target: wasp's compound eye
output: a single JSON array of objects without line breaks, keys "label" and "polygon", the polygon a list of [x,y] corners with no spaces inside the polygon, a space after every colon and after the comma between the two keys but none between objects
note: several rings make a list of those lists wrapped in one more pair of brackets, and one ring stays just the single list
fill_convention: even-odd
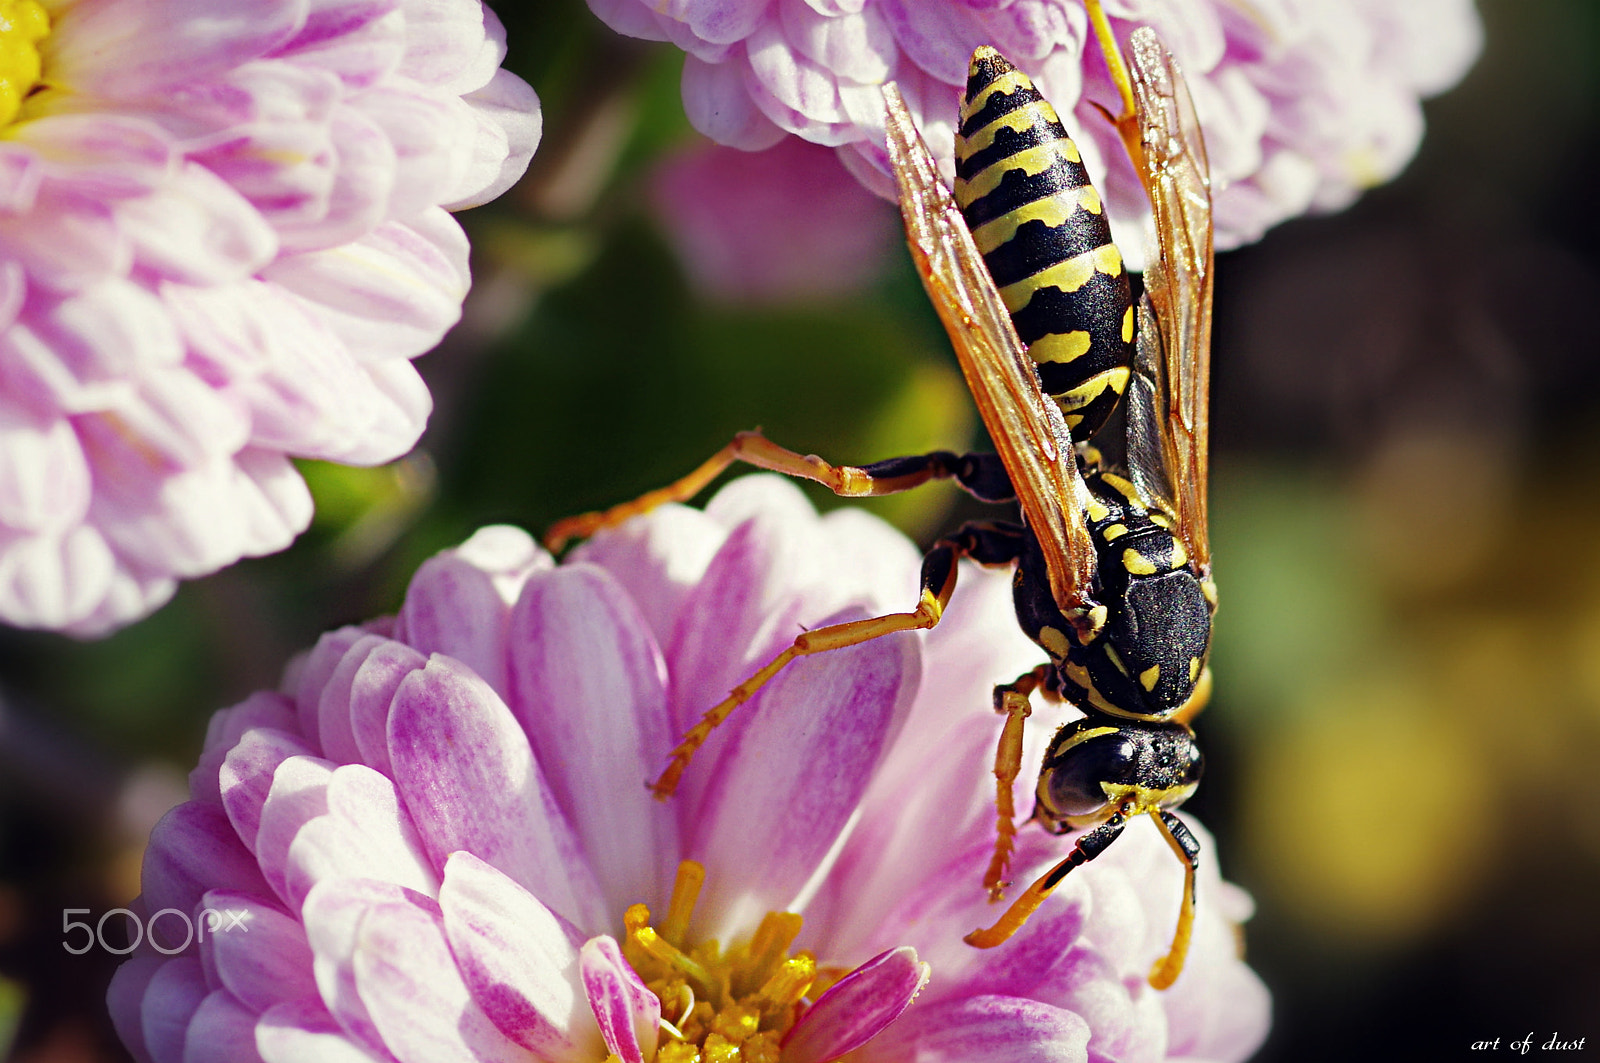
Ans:
[{"label": "wasp's compound eye", "polygon": [[1125,784],[1132,782],[1137,774],[1138,748],[1132,740],[1120,734],[1106,734],[1088,739],[1064,751],[1051,768],[1048,789],[1049,801],[1056,815],[1063,817],[1089,815],[1103,808],[1109,799],[1102,783]]}]

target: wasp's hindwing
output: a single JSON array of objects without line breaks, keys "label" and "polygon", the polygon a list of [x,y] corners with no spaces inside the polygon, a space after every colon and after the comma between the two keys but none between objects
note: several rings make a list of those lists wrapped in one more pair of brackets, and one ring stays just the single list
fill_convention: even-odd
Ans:
[{"label": "wasp's hindwing", "polygon": [[1076,441],[1086,441],[1104,424],[1127,386],[1135,323],[1129,282],[1097,192],[1089,180],[1079,152],[1054,111],[1028,78],[990,47],[973,54],[957,138],[955,197],[1022,341],[1038,367],[1041,385],[1061,408]]}]

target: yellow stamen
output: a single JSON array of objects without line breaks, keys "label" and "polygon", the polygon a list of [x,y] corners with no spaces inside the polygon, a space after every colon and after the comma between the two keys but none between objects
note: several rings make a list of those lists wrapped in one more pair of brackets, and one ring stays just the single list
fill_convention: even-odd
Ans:
[{"label": "yellow stamen", "polygon": [[648,925],[649,914],[647,906],[640,904],[629,907],[625,920],[629,928],[629,939],[648,955],[665,964],[676,969],[701,984],[702,988],[709,988],[715,985],[711,975],[707,970],[669,942],[662,939],[654,928]]},{"label": "yellow stamen", "polygon": [[49,32],[49,18],[42,5],[35,0],[0,0],[0,125],[7,125],[16,117],[23,101],[41,80],[42,66],[38,44]]},{"label": "yellow stamen", "polygon": [[705,872],[703,866],[692,860],[680,861],[677,872],[667,914],[661,925],[660,934],[669,940],[683,940],[687,937],[690,919],[704,882]]},{"label": "yellow stamen", "polygon": [[768,1009],[788,1008],[799,1002],[815,979],[816,971],[815,958],[803,953],[785,961],[776,973],[763,984],[757,996],[764,1001]]},{"label": "yellow stamen", "polygon": [[734,985],[735,993],[747,993],[764,984],[777,967],[784,961],[790,945],[799,934],[802,924],[802,917],[794,913],[768,912],[747,947],[747,959],[739,980]]},{"label": "yellow stamen", "polygon": [[650,912],[642,903],[631,906],[625,914],[627,960],[662,1002],[661,1037],[656,1063],[779,1063],[779,1043],[817,996],[849,971],[843,968],[819,968],[814,956],[804,951],[789,956],[789,950],[803,926],[800,915],[784,912],[768,912],[750,940],[723,950],[717,941],[689,942],[685,936],[704,878],[704,868],[691,860],[681,863],[666,915],[659,929],[650,926]]}]

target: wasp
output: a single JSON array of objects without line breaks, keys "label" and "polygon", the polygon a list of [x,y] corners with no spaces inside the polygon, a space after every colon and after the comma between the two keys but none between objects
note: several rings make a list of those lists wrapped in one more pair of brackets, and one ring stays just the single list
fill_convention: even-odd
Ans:
[{"label": "wasp", "polygon": [[[1026,889],[993,926],[966,936],[974,947],[992,947],[1011,937],[1071,870],[1101,854],[1135,817],[1149,815],[1185,868],[1183,901],[1172,945],[1148,976],[1153,987],[1166,989],[1181,972],[1193,926],[1198,843],[1173,811],[1196,790],[1203,762],[1189,722],[1208,699],[1210,624],[1216,607],[1207,524],[1209,348],[1213,262],[1208,167],[1191,101],[1174,61],[1152,30],[1135,30],[1126,67],[1097,0],[1085,0],[1124,106],[1114,121],[1151,201],[1154,235],[1141,295],[1136,301],[1098,196],[1058,115],[1027,78],[991,47],[974,52],[960,114],[955,195],[947,188],[895,85],[885,85],[887,142],[913,260],[952,345],[997,453],[934,452],[859,466],[835,466],[745,431],[689,476],[629,503],[558,522],[545,537],[551,549],[669,501],[688,500],[736,461],[822,483],[841,496],[889,495],[937,479],[951,479],[984,502],[1016,502],[1021,521],[971,521],[935,542],[924,558],[915,610],[810,630],[729,694],[685,734],[653,789],[666,798],[715,727],[794,659],[937,624],[954,591],[959,559],[1014,568],[1014,605],[1021,629],[1047,653],[1048,662],[995,690],[995,708],[1005,716],[995,762],[998,839],[983,883],[999,899],[1017,830],[1012,799],[1031,694],[1066,699],[1085,714],[1054,735],[1041,768],[1032,818],[1052,833],[1082,832],[1065,858]],[[1125,466],[1114,469],[1089,442],[1120,403],[1124,408]]]}]

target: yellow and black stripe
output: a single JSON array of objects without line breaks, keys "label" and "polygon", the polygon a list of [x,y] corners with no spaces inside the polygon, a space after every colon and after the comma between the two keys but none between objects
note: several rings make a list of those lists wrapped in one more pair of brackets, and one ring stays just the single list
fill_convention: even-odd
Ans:
[{"label": "yellow and black stripe", "polygon": [[1038,366],[1042,388],[1059,404],[1076,441],[1087,441],[1105,423],[1126,387],[1131,359],[1134,319],[1129,282],[1100,201],[1075,146],[1052,108],[1027,77],[991,47],[980,47],[972,56],[956,142],[955,197],[1020,336]]}]

